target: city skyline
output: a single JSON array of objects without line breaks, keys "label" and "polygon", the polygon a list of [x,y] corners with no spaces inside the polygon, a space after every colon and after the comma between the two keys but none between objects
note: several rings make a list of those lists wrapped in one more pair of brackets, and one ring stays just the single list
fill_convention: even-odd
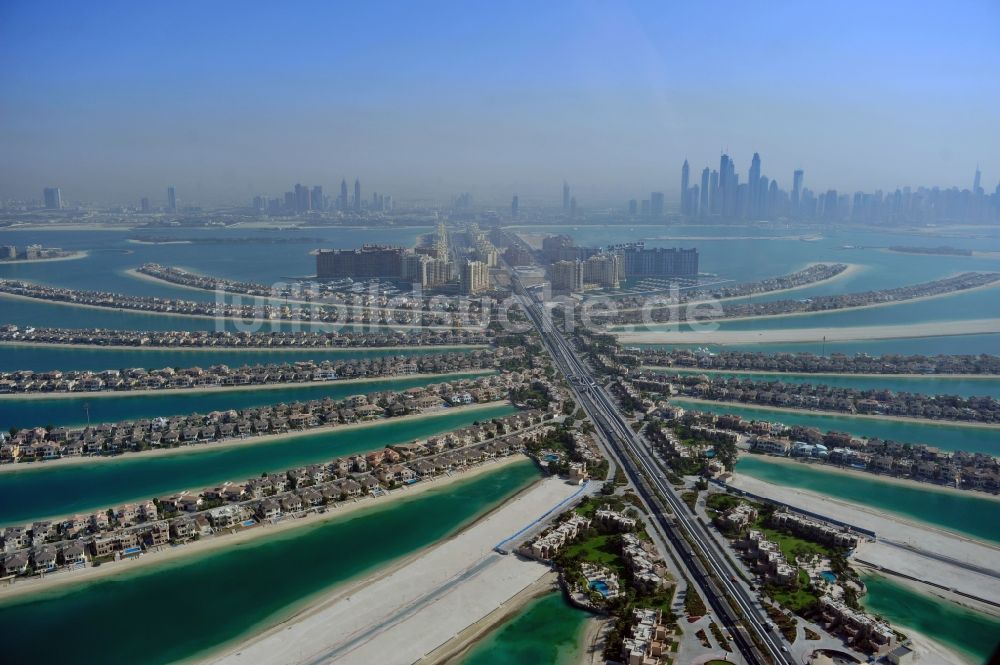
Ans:
[{"label": "city skyline", "polygon": [[[547,196],[553,181],[573,182],[579,206],[626,200],[639,191],[664,191],[668,201],[676,199],[675,163],[713,164],[722,150],[735,155],[767,153],[773,173],[789,173],[807,162],[816,182],[841,191],[905,186],[968,186],[966,171],[979,164],[984,174],[1000,173],[1000,136],[991,115],[1000,100],[1000,50],[993,36],[1000,8],[988,2],[925,6],[920,12],[847,3],[832,9],[804,8],[760,16],[750,7],[732,6],[721,20],[715,9],[634,3],[611,6],[580,4],[578,11],[524,6],[531,25],[521,27],[517,52],[507,48],[510,7],[487,9],[469,15],[460,5],[435,9],[309,6],[310,21],[289,30],[277,10],[241,8],[234,22],[234,5],[212,4],[194,22],[182,11],[126,5],[105,9],[63,7],[61,22],[45,21],[45,9],[13,1],[1,10],[0,82],[6,91],[0,128],[0,198],[34,199],[43,186],[58,185],[69,200],[111,203],[153,197],[171,183],[191,202],[207,205],[238,202],[302,179],[334,187],[342,172],[355,173],[401,199],[446,198],[463,191],[505,207],[516,190],[524,207]],[[345,23],[379,26],[377,40],[371,30],[337,31]],[[432,27],[416,35],[408,27],[418,20]]]}]

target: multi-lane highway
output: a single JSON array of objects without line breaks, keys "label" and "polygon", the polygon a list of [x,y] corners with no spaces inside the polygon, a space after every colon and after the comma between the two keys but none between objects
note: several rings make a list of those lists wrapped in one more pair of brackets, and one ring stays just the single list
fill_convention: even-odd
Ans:
[{"label": "multi-lane highway", "polygon": [[514,292],[558,368],[567,376],[579,403],[597,427],[610,451],[651,510],[658,524],[673,546],[692,583],[700,589],[722,622],[730,631],[737,647],[748,664],[779,663],[790,665],[798,663],[790,652],[788,643],[777,633],[755,597],[739,579],[737,570],[702,522],[691,514],[657,467],[648,443],[633,431],[604,388],[596,382],[590,369],[577,356],[570,342],[553,325],[543,303],[523,287],[515,270],[510,270]]}]

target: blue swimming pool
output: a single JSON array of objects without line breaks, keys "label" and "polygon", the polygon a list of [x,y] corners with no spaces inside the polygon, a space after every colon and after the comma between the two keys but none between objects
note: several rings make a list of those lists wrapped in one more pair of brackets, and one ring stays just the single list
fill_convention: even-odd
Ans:
[{"label": "blue swimming pool", "polygon": [[609,593],[609,589],[607,583],[601,580],[590,581],[589,585],[590,589],[594,590],[600,593],[602,596],[607,597]]},{"label": "blue swimming pool", "polygon": [[821,576],[824,580],[830,583],[835,583],[838,577],[831,571],[821,571]]}]

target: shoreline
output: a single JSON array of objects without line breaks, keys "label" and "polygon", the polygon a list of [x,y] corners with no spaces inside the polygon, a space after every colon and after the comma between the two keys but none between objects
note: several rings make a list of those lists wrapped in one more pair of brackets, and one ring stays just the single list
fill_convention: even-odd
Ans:
[{"label": "shoreline", "polygon": [[[376,583],[386,580],[420,559],[454,541],[527,494],[539,486],[546,478],[542,475],[500,503],[485,511],[443,539],[434,542],[371,571],[320,590],[291,609],[288,615],[255,634],[242,634],[180,661],[186,665],[193,663],[201,665],[210,665],[242,651],[314,617],[328,610],[343,600],[350,600],[353,595]],[[508,464],[531,459],[522,455],[514,455],[495,462]],[[483,474],[487,469],[499,468],[495,464],[475,467],[469,473]],[[465,474],[463,478],[474,477]]]},{"label": "shoreline", "polygon": [[459,665],[466,656],[505,624],[522,612],[528,604],[551,593],[558,591],[558,573],[550,571],[523,589],[492,612],[456,635],[450,640],[425,656],[418,661],[422,665]]},{"label": "shoreline", "polygon": [[[186,558],[206,555],[227,546],[236,546],[257,541],[266,535],[283,534],[301,527],[318,526],[391,501],[381,501],[375,497],[365,497],[354,501],[336,503],[324,513],[310,513],[304,517],[287,519],[275,524],[262,524],[234,533],[225,533],[180,545],[145,553],[135,559],[126,559],[80,570],[64,571],[39,578],[18,581],[0,588],[0,603],[7,603],[12,599],[31,594],[46,594],[70,585],[81,584],[118,576]],[[490,471],[528,460],[524,455],[517,454],[476,466],[466,472],[436,477],[431,480],[388,492],[389,499],[416,496],[434,488],[446,487],[460,480],[470,479]],[[473,523],[480,521],[484,515]]]},{"label": "shoreline", "polygon": [[[989,318],[930,322],[913,324],[893,324],[874,326],[855,326],[840,328],[784,328],[765,330],[720,330],[716,329],[679,331],[608,332],[617,338],[620,344],[664,344],[687,345],[695,344],[734,345],[788,343],[808,343],[879,340],[990,334],[1000,333],[1000,318]],[[710,328],[718,322],[706,322],[706,327]]]},{"label": "shoreline", "polygon": [[405,351],[417,349],[436,349],[444,351],[489,348],[489,344],[469,344],[428,345],[361,346],[334,347],[330,346],[279,347],[229,346],[168,346],[146,345],[110,345],[43,342],[0,341],[0,349],[6,346],[19,347],[60,348],[119,351],[124,350],[147,351],[167,351],[182,352],[186,351],[205,352],[215,351],[260,352],[288,352],[292,351],[305,352],[317,351],[327,353],[349,353],[368,350],[377,351]]},{"label": "shoreline", "polygon": [[727,406],[756,410],[803,415],[830,417],[841,417],[873,421],[892,422],[902,422],[922,425],[946,427],[961,427],[979,429],[991,429],[1000,430],[1000,423],[990,423],[944,420],[937,420],[904,416],[857,414],[842,412],[762,405],[731,401],[723,401],[681,396],[670,399],[704,405]]},{"label": "shoreline", "polygon": [[739,456],[754,459],[763,459],[770,463],[799,467],[804,466],[835,474],[840,474],[861,479],[876,480],[880,482],[907,487],[913,489],[928,490],[945,494],[968,497],[975,497],[1000,502],[1000,495],[991,494],[980,491],[962,489],[891,476],[815,462],[800,462],[790,458],[748,453],[744,453]]},{"label": "shoreline", "polygon": [[270,443],[277,440],[287,440],[317,434],[356,430],[393,422],[412,422],[434,418],[453,413],[471,413],[502,405],[510,406],[508,399],[499,401],[458,407],[439,408],[429,412],[376,420],[329,426],[324,426],[276,434],[249,437],[242,439],[237,438],[208,443],[201,443],[109,456],[104,455],[64,457],[52,460],[22,464],[8,464],[0,465],[0,477],[6,473],[28,472],[34,469],[47,469],[86,464],[107,464],[132,459],[163,457],[184,454],[197,454],[201,452]]},{"label": "shoreline", "polygon": [[69,255],[65,256],[45,258],[27,259],[7,259],[0,261],[0,266],[9,265],[15,265],[41,263],[65,261],[87,258],[90,254],[89,250],[72,251]]},{"label": "shoreline", "polygon": [[[893,622],[893,626],[899,628],[912,640],[915,653],[922,659],[926,657],[941,659],[948,663],[962,663],[968,665],[976,665],[976,660],[972,657],[903,623]],[[943,601],[958,605],[963,608],[981,612],[951,598],[947,598],[935,588],[925,585],[918,585],[911,581],[888,572],[876,569],[864,564],[852,562],[851,566],[860,569],[866,575],[891,579],[895,583],[909,588],[916,593],[933,596]],[[860,601],[862,606],[865,606],[863,595]]]},{"label": "shoreline", "polygon": [[662,365],[641,365],[639,369],[690,374],[730,374],[753,375],[817,377],[846,377],[890,379],[896,378],[905,379],[982,380],[1000,381],[1000,374],[888,374],[866,373],[785,371],[767,370],[702,368],[666,366]]},{"label": "shoreline", "polygon": [[[237,323],[248,326],[248,320],[241,317],[201,314],[193,314],[137,309],[125,307],[111,307],[28,296],[0,291],[0,299],[22,300],[39,304],[83,308],[107,312],[180,318]],[[288,326],[329,327],[333,329],[368,328],[399,330],[451,331],[455,326],[408,324],[376,324],[370,323],[307,321],[294,319],[272,318],[256,318],[249,320],[249,325],[257,326],[270,325]],[[470,326],[462,329],[477,330],[486,329],[482,326]]]},{"label": "shoreline", "polygon": [[461,375],[480,375],[491,374],[494,370],[482,369],[474,369],[467,371],[460,371],[436,374],[432,373],[396,374],[355,379],[341,379],[301,382],[290,382],[227,386],[206,386],[186,388],[141,389],[122,391],[111,390],[70,392],[56,392],[48,393],[40,392],[0,394],[0,404],[4,401],[35,400],[62,400],[104,398],[121,398],[130,396],[177,395],[194,395],[269,390],[279,390],[295,388],[322,387],[331,387],[339,385],[358,385],[383,381],[391,381],[403,379],[415,379],[422,380],[437,377],[453,377]]}]

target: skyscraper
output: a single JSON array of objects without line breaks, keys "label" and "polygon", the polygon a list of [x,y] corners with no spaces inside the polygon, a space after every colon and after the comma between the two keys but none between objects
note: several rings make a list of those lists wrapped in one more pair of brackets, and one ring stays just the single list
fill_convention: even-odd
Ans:
[{"label": "skyscraper", "polygon": [[568,184],[564,180],[563,186],[562,193],[563,211],[569,211],[570,207],[570,189]]},{"label": "skyscraper", "polygon": [[354,208],[356,211],[360,211],[362,206],[361,195],[361,187],[359,179],[356,178],[354,185]]},{"label": "skyscraper", "polygon": [[710,177],[710,189],[711,195],[709,212],[712,214],[719,214],[721,211],[721,202],[719,188],[719,172],[712,170]]},{"label": "skyscraper", "polygon": [[301,214],[311,210],[311,200],[309,188],[300,184],[296,184],[294,188],[294,202],[295,212]]},{"label": "skyscraper", "polygon": [[348,208],[348,189],[346,179],[342,179],[340,190],[340,194],[339,209],[346,211]]},{"label": "skyscraper", "polygon": [[685,215],[689,214],[688,197],[688,193],[690,177],[690,169],[688,161],[685,159],[682,166],[680,202],[681,202],[681,213]]},{"label": "skyscraper", "polygon": [[310,195],[311,210],[321,211],[325,209],[323,190],[322,186],[313,186]]},{"label": "skyscraper", "polygon": [[62,205],[61,198],[61,190],[56,187],[47,187],[43,189],[43,195],[44,205],[46,209],[61,209]]},{"label": "skyscraper", "polygon": [[140,208],[141,212],[146,213],[150,212],[151,208],[150,201],[148,197],[142,197],[140,203]]},{"label": "skyscraper", "polygon": [[519,198],[516,194],[512,196],[511,209],[511,219],[518,219],[519,205]]},{"label": "skyscraper", "polygon": [[702,217],[707,216],[709,209],[709,197],[710,193],[709,189],[710,181],[710,169],[706,166],[702,172],[701,177],[699,215]]},{"label": "skyscraper", "polygon": [[748,176],[749,212],[749,217],[756,218],[760,216],[760,192],[761,160],[758,152],[754,152]]},{"label": "skyscraper", "polygon": [[569,203],[569,211],[571,216],[575,217],[577,209],[577,202],[575,197],[571,197]]},{"label": "skyscraper", "polygon": [[796,169],[793,174],[793,186],[791,196],[791,204],[793,216],[797,216],[800,211],[801,192],[803,184],[804,173],[802,169]]},{"label": "skyscraper", "polygon": [[978,194],[982,191],[981,184],[981,173],[978,163],[977,165],[974,177],[973,189],[972,191],[974,195]]},{"label": "skyscraper", "polygon": [[167,211],[173,213],[177,212],[177,201],[175,188],[171,186],[167,188]]},{"label": "skyscraper", "polygon": [[650,210],[653,217],[662,217],[664,213],[664,194],[661,192],[652,192],[650,198]]}]

